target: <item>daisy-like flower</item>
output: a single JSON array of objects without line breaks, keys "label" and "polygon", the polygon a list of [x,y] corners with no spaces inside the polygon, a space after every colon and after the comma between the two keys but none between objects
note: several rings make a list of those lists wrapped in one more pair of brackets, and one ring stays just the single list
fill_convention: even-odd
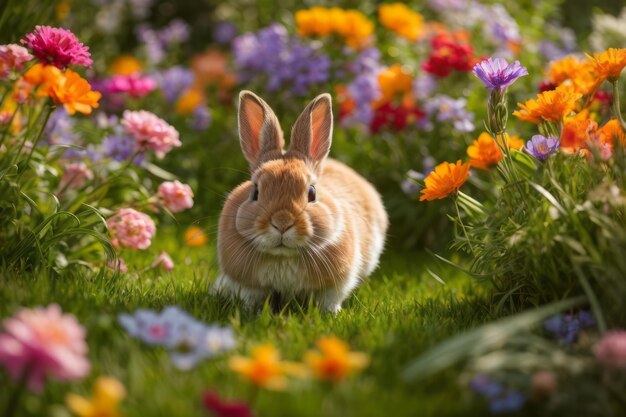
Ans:
[{"label": "daisy-like flower", "polygon": [[123,114],[122,124],[126,129],[127,132],[135,138],[137,149],[141,151],[151,150],[155,152],[158,157],[162,157],[169,152],[172,148],[181,146],[182,144],[179,139],[179,132],[172,126],[152,113],[144,110],[138,111],[125,110]]},{"label": "daisy-like flower", "polygon": [[[479,136],[467,149],[467,154],[470,158],[470,165],[475,168],[486,170],[499,163],[503,156],[502,152],[493,138],[490,134],[483,132]],[[506,134],[507,145],[511,149],[519,150],[524,146],[524,142],[516,136],[510,136]]]},{"label": "daisy-like flower", "polygon": [[608,79],[611,83],[618,79],[623,69],[626,65],[626,48],[610,48],[603,52],[598,54],[597,53],[592,56],[587,54],[587,56],[593,65],[596,72],[601,79]]},{"label": "daisy-like flower", "polygon": [[399,2],[395,3],[380,5],[378,11],[381,24],[410,41],[415,41],[422,37],[424,30],[423,16],[409,8],[403,3]]},{"label": "daisy-like flower", "polygon": [[378,76],[378,82],[382,96],[379,100],[379,104],[391,101],[398,95],[407,93],[411,91],[413,86],[411,76],[405,72],[399,63],[381,71]]},{"label": "daisy-like flower", "polygon": [[34,31],[26,35],[26,39],[20,42],[28,47],[42,64],[47,65],[52,65],[60,69],[64,69],[71,65],[90,66],[93,62],[88,51],[88,47],[79,42],[75,35],[71,31],[61,28],[55,28],[48,26],[43,26],[37,25]]},{"label": "daisy-like flower", "polygon": [[489,58],[478,63],[474,66],[472,72],[482,81],[485,86],[491,90],[497,89],[499,90],[503,90],[507,88],[519,78],[528,74],[528,70],[517,61],[510,64],[505,60],[501,58]]},{"label": "daisy-like flower", "polygon": [[311,369],[317,378],[334,382],[339,382],[352,374],[365,368],[369,363],[369,357],[366,353],[358,352],[351,352],[348,345],[341,340],[335,337],[322,337],[316,343],[320,351],[310,351],[305,354],[304,361]]},{"label": "daisy-like flower", "polygon": [[170,180],[159,185],[157,195],[165,207],[175,214],[193,206],[193,193],[190,186],[179,181],[177,180],[171,182]]},{"label": "daisy-like flower", "polygon": [[577,100],[581,98],[582,94],[578,93],[570,86],[566,85],[562,85],[553,90],[543,92],[538,95],[536,99],[532,99],[528,100],[524,103],[518,103],[520,110],[513,112],[514,115],[523,120],[537,124],[544,120],[550,122],[560,122],[566,116],[573,112],[575,108]]},{"label": "daisy-like flower", "polygon": [[63,313],[58,305],[54,304],[47,307],[39,307],[32,309],[22,309],[14,316],[4,321],[4,330],[0,334],[0,364],[4,365],[13,379],[18,380],[25,378],[27,385],[32,391],[40,392],[46,379],[51,377],[61,381],[79,380],[88,374],[90,366],[87,356],[87,345],[85,341],[86,332],[73,315]]},{"label": "daisy-like flower", "polygon": [[116,378],[99,376],[95,381],[93,387],[93,394],[91,398],[86,398],[73,393],[67,394],[65,399],[68,407],[74,414],[80,417],[120,417],[119,404],[126,395],[125,388]]},{"label": "daisy-like flower", "polygon": [[0,79],[7,78],[12,71],[20,72],[23,68],[25,63],[33,59],[33,57],[26,48],[15,44],[9,44],[7,45],[0,45]]},{"label": "daisy-like flower", "polygon": [[455,195],[463,184],[468,180],[470,165],[459,160],[455,163],[444,162],[436,166],[432,172],[424,179],[425,186],[421,191],[420,201],[426,200],[431,201],[437,199],[442,199],[451,195]]},{"label": "daisy-like flower", "polygon": [[553,136],[545,137],[541,135],[534,135],[526,144],[524,149],[530,154],[536,158],[541,160],[545,160],[549,155],[555,152],[559,149],[560,143],[558,139]]},{"label": "daisy-like flower", "polygon": [[305,369],[301,364],[290,362],[282,361],[279,353],[273,345],[269,344],[265,344],[253,348],[251,358],[236,355],[231,357],[229,361],[229,367],[236,372],[255,385],[272,390],[284,390],[287,386],[287,375],[302,376],[305,374]]},{"label": "daisy-like flower", "polygon": [[90,84],[78,74],[70,69],[68,69],[64,72],[46,71],[44,84],[41,88],[42,93],[46,94],[50,97],[58,104],[62,104],[69,114],[73,115],[77,112],[85,114],[91,114],[93,108],[97,108],[102,93],[96,91],[92,91]]},{"label": "daisy-like flower", "polygon": [[119,246],[132,249],[141,250],[148,248],[155,233],[156,227],[152,219],[147,215],[130,208],[125,208],[119,210],[115,215],[107,220],[107,224],[110,232],[113,237],[112,243],[115,247]]},{"label": "daisy-like flower", "polygon": [[548,72],[548,76],[552,85],[557,86],[567,82],[571,83],[575,91],[584,94],[588,94],[595,90],[602,81],[595,71],[593,64],[589,61],[582,61],[574,56],[569,55],[559,60],[551,62]]},{"label": "daisy-like flower", "polygon": [[77,189],[83,187],[86,181],[93,179],[93,173],[87,166],[84,162],[75,162],[67,165],[64,169],[63,175],[60,181],[59,187],[60,189],[71,188]]}]

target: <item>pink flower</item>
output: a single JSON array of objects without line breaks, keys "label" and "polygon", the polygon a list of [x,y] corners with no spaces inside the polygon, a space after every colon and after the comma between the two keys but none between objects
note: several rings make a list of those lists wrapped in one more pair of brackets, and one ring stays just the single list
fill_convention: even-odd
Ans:
[{"label": "pink flower", "polygon": [[76,380],[83,378],[89,373],[90,365],[87,356],[87,345],[85,341],[85,330],[72,314],[63,314],[58,305],[54,304],[46,308],[22,309],[15,316],[4,321],[4,330],[0,335],[0,361],[7,369],[12,378],[19,380],[27,372],[26,378],[28,386],[32,391],[40,392],[46,379],[50,377],[63,381]]},{"label": "pink flower", "polygon": [[13,112],[5,110],[1,110],[0,113],[0,125],[8,125],[11,120],[13,116]]},{"label": "pink flower", "polygon": [[117,258],[117,262],[113,261],[109,261],[106,266],[114,270],[118,270],[123,273],[127,272],[128,270],[127,266],[122,258]]},{"label": "pink flower", "polygon": [[174,263],[170,256],[164,251],[162,251],[160,255],[153,261],[152,266],[154,268],[160,266],[166,271],[170,271],[174,269]]},{"label": "pink flower", "polygon": [[105,93],[113,94],[116,93],[126,93],[133,97],[138,98],[145,96],[154,90],[157,85],[155,79],[135,73],[130,75],[115,75],[105,80],[104,80],[102,88]]},{"label": "pink flower", "polygon": [[598,360],[605,365],[624,369],[626,366],[626,331],[622,330],[617,330],[615,331],[607,332],[598,343],[594,344],[593,351]]},{"label": "pink flower", "polygon": [[55,28],[48,26],[37,25],[34,31],[26,35],[26,40],[22,39],[21,43],[28,46],[40,62],[45,65],[52,65],[60,69],[64,69],[73,64],[89,67],[93,62],[90,57],[89,48],[78,41],[76,37],[71,31],[61,28]]},{"label": "pink flower", "polygon": [[0,79],[7,78],[12,70],[20,72],[24,67],[25,63],[33,59],[33,56],[29,53],[27,49],[16,44],[10,44],[6,45],[0,45]]},{"label": "pink flower", "polygon": [[156,227],[152,219],[147,215],[130,208],[125,208],[119,210],[114,216],[108,219],[107,223],[110,232],[113,237],[112,242],[113,246],[142,250],[147,248],[151,245],[151,240],[156,230]]},{"label": "pink flower", "polygon": [[165,207],[174,213],[180,212],[193,206],[193,193],[191,187],[176,180],[172,182],[165,182],[159,185],[158,190],[158,195]]},{"label": "pink flower", "polygon": [[61,190],[68,188],[80,188],[84,185],[87,180],[93,179],[93,175],[92,171],[88,168],[84,162],[74,162],[76,163],[71,163],[66,166],[62,177],[59,186]]},{"label": "pink flower", "polygon": [[152,150],[156,153],[158,157],[162,157],[174,147],[178,147],[182,145],[179,139],[179,132],[172,126],[152,113],[144,110],[138,111],[132,111],[126,110],[123,114],[122,124],[126,129],[135,139],[137,147],[140,151]]}]

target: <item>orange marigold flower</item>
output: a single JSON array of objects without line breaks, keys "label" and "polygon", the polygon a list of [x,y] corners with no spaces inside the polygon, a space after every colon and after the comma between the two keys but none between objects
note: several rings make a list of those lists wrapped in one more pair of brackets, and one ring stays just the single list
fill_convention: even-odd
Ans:
[{"label": "orange marigold flower", "polygon": [[[498,164],[503,157],[502,152],[493,138],[489,133],[483,132],[479,136],[467,149],[467,154],[470,158],[469,162],[472,167],[484,170],[487,170],[493,166]],[[506,135],[507,144],[509,148],[519,150],[524,146],[524,142],[519,137]]]},{"label": "orange marigold flower", "polygon": [[455,195],[461,186],[465,183],[469,176],[470,164],[459,160],[455,163],[444,162],[436,166],[434,170],[425,178],[425,188],[421,190],[420,201],[429,200],[442,199],[451,195]]},{"label": "orange marigold flower", "polygon": [[196,247],[204,245],[208,242],[208,238],[200,227],[194,226],[190,226],[186,231],[184,235],[184,241],[187,246]]},{"label": "orange marigold flower", "polygon": [[27,70],[22,77],[23,80],[30,84],[34,86],[38,86],[47,82],[51,82],[52,81],[62,74],[60,70],[54,66],[37,63]]},{"label": "orange marigold flower", "polygon": [[115,75],[131,75],[142,71],[143,67],[142,63],[136,58],[131,55],[125,54],[119,56],[113,60],[109,67],[109,72]]},{"label": "orange marigold flower", "polygon": [[571,117],[565,119],[560,140],[560,146],[563,151],[569,153],[576,153],[585,148],[596,131],[598,126],[596,122],[589,118],[589,112],[585,110]]},{"label": "orange marigold flower", "polygon": [[540,123],[542,119],[551,122],[558,122],[562,121],[564,117],[574,111],[577,101],[583,95],[575,91],[572,86],[562,85],[553,90],[543,92],[538,94],[537,98],[528,100],[524,103],[517,103],[521,110],[513,112],[514,115],[523,120],[536,124]]},{"label": "orange marigold flower", "polygon": [[611,119],[600,128],[597,131],[598,140],[602,143],[608,145],[612,151],[616,139],[618,140],[622,147],[626,147],[626,134],[623,129],[620,123],[617,119]]},{"label": "orange marigold flower", "polygon": [[422,15],[412,10],[404,4],[399,3],[384,4],[379,7],[379,16],[381,24],[403,37],[411,41],[415,41],[421,38],[424,33],[424,20]]},{"label": "orange marigold flower", "polygon": [[363,369],[369,364],[369,357],[366,353],[358,352],[351,352],[348,345],[341,340],[335,337],[322,337],[316,343],[320,351],[310,351],[305,354],[304,361],[311,369],[316,377],[323,380],[329,380],[335,382],[339,382],[350,375]]},{"label": "orange marigold flower", "polygon": [[403,70],[401,64],[396,64],[380,72],[378,76],[378,80],[382,95],[381,99],[379,101],[382,103],[391,101],[399,94],[410,92],[412,88],[412,77]]},{"label": "orange marigold flower", "polygon": [[72,115],[78,112],[85,114],[90,114],[93,108],[97,108],[102,93],[96,91],[92,91],[90,84],[77,73],[68,68],[65,72],[49,76],[45,83],[41,88],[42,94],[48,95],[51,98],[58,104],[62,104],[68,113]]},{"label": "orange marigold flower", "polygon": [[587,54],[587,56],[593,65],[596,72],[601,79],[607,79],[612,82],[618,79],[623,69],[626,65],[626,48],[610,48],[601,53],[597,53],[592,56]]},{"label": "orange marigold flower", "polygon": [[374,24],[362,13],[356,10],[346,10],[334,7],[333,8],[313,7],[312,9],[300,10],[295,13],[295,19],[298,33],[303,36],[325,36],[333,34],[338,34],[345,38],[347,45],[357,48],[365,46],[374,31]]},{"label": "orange marigold flower", "polygon": [[265,344],[255,347],[252,351],[251,358],[244,357],[236,355],[231,357],[229,361],[229,367],[236,372],[257,386],[273,390],[281,390],[287,388],[287,375],[299,376],[303,376],[306,371],[303,365],[291,362],[282,361],[279,353],[273,345],[269,344]]},{"label": "orange marigold flower", "polygon": [[357,49],[366,46],[369,42],[370,38],[374,31],[374,24],[362,13],[357,10],[348,10],[344,12],[342,20],[338,22],[337,32],[345,38],[347,45]]},{"label": "orange marigold flower", "polygon": [[195,88],[190,88],[182,94],[180,98],[176,101],[175,105],[175,109],[176,113],[183,115],[191,114],[204,100],[203,93],[199,89]]},{"label": "orange marigold flower", "polygon": [[338,17],[341,18],[338,14],[333,15],[333,9],[330,9],[322,7],[312,7],[311,9],[305,10],[300,10],[295,13],[295,19],[298,33],[302,36],[324,36],[332,34],[334,30],[333,20]]},{"label": "orange marigold flower", "polygon": [[582,61],[573,56],[569,55],[562,59],[552,62],[548,70],[548,76],[552,83],[558,86],[565,83],[571,84],[575,91],[584,95],[592,92],[598,87],[602,80],[598,76],[592,64],[588,61]]}]

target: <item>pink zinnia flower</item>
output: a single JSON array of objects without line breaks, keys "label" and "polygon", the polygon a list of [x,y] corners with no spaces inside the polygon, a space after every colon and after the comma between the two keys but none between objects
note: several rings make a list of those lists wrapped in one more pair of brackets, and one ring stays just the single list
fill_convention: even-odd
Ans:
[{"label": "pink zinnia flower", "polygon": [[153,261],[152,266],[154,268],[160,266],[166,271],[170,271],[174,269],[174,263],[170,256],[169,256],[167,252],[163,251],[162,251],[160,255]]},{"label": "pink zinnia flower", "polygon": [[176,180],[172,182],[165,182],[159,185],[158,190],[158,195],[165,207],[174,213],[180,212],[193,206],[193,193],[191,187]]},{"label": "pink zinnia flower", "polygon": [[55,28],[48,26],[37,25],[34,31],[26,35],[26,40],[22,39],[21,43],[28,46],[40,62],[45,65],[52,65],[60,69],[64,69],[73,64],[89,67],[93,62],[90,57],[89,48],[78,41],[76,37],[71,31],[61,28]]},{"label": "pink zinnia flower", "polygon": [[33,59],[33,56],[29,53],[27,49],[16,44],[9,44],[7,45],[0,45],[0,79],[9,77],[11,71],[21,71],[24,67],[25,63]]},{"label": "pink zinnia flower", "polygon": [[598,360],[605,365],[625,369],[626,367],[626,331],[622,330],[618,330],[605,333],[605,334],[599,342],[594,345],[593,352]]},{"label": "pink zinnia flower", "polygon": [[133,97],[138,98],[145,96],[151,92],[156,88],[157,84],[155,80],[149,77],[135,73],[130,75],[115,75],[105,80],[104,81],[102,87],[105,93],[111,94],[118,93],[126,93]]},{"label": "pink zinnia flower", "polygon": [[156,230],[155,222],[147,215],[130,208],[125,208],[119,210],[114,216],[108,219],[107,223],[110,232],[113,237],[112,244],[117,247],[120,246],[126,248],[143,250],[149,247],[153,236]]},{"label": "pink zinnia flower", "polygon": [[123,114],[122,124],[126,129],[135,139],[137,147],[140,151],[152,150],[156,153],[158,157],[162,157],[174,147],[178,147],[182,145],[179,139],[179,132],[172,126],[152,113],[144,110],[138,111],[132,111],[126,110]]},{"label": "pink zinnia flower", "polygon": [[84,185],[87,180],[93,179],[93,175],[92,171],[88,168],[84,162],[74,162],[76,163],[71,163],[66,166],[62,177],[59,186],[60,189],[73,188],[80,188]]},{"label": "pink zinnia flower", "polygon": [[16,380],[25,377],[29,388],[33,391],[40,392],[46,379],[50,377],[63,381],[76,380],[83,378],[89,373],[90,365],[87,356],[87,345],[85,341],[85,330],[72,314],[63,314],[58,305],[54,304],[45,308],[41,307],[20,310],[15,316],[4,321],[4,330],[0,335],[0,361],[7,369],[10,375]]},{"label": "pink zinnia flower", "polygon": [[123,273],[127,272],[128,270],[127,266],[123,258],[117,258],[117,262],[113,261],[109,261],[106,266],[114,270],[118,270]]}]

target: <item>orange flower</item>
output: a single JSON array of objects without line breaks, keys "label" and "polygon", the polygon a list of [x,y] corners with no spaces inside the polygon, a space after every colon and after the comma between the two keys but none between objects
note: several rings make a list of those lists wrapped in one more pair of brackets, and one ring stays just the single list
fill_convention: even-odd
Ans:
[{"label": "orange flower", "polygon": [[618,140],[622,147],[626,147],[626,134],[622,128],[619,121],[616,119],[611,119],[597,131],[598,140],[602,143],[608,145],[612,151],[616,139]]},{"label": "orange flower", "polygon": [[131,55],[126,54],[119,56],[113,60],[109,67],[109,72],[115,75],[130,75],[142,71],[143,67],[142,63],[136,58]]},{"label": "orange flower", "polygon": [[374,31],[374,24],[362,13],[356,10],[346,10],[343,15],[343,19],[337,22],[337,32],[345,38],[347,45],[357,49],[366,46],[369,42],[369,40]]},{"label": "orange flower", "polygon": [[[499,163],[503,156],[502,152],[493,138],[490,134],[483,132],[479,136],[467,149],[467,153],[470,158],[469,162],[471,166],[479,169],[486,170]],[[509,148],[519,150],[524,146],[524,142],[516,136],[510,136],[506,134],[507,143]]]},{"label": "orange flower", "polygon": [[392,100],[399,94],[410,92],[412,88],[412,79],[410,75],[405,72],[400,64],[396,64],[380,72],[378,76],[378,80],[381,90],[382,96],[379,102],[382,103],[388,102]]},{"label": "orange flower", "polygon": [[188,246],[192,247],[196,247],[204,245],[208,242],[208,238],[204,233],[202,229],[196,226],[190,226],[186,231],[184,237],[184,241]]},{"label": "orange flower", "polygon": [[626,48],[610,48],[601,53],[597,53],[592,56],[586,54],[593,65],[595,70],[600,78],[601,79],[607,79],[612,82],[618,79],[623,69],[626,65]]},{"label": "orange flower", "polygon": [[350,352],[348,344],[335,337],[323,337],[318,340],[316,343],[320,351],[310,351],[305,354],[304,360],[311,369],[316,377],[323,380],[329,380],[335,382],[339,382],[352,374],[365,368],[369,363],[369,358],[367,354],[360,352]]},{"label": "orange flower", "polygon": [[326,36],[332,34],[334,30],[333,20],[333,9],[323,8],[325,7],[314,7],[307,10],[300,10],[295,13],[295,19],[298,33],[302,36]]},{"label": "orange flower", "polygon": [[295,19],[298,33],[303,36],[325,36],[333,34],[338,34],[345,38],[347,44],[353,47],[358,48],[365,46],[374,31],[374,25],[364,14],[356,10],[346,10],[334,7],[332,8],[315,7],[305,10],[300,10],[295,13]]},{"label": "orange flower", "polygon": [[588,61],[582,61],[571,55],[559,60],[552,62],[548,70],[548,75],[551,81],[556,85],[567,83],[571,84],[575,91],[584,95],[593,92],[601,82],[598,77],[593,65]]},{"label": "orange flower", "polygon": [[421,190],[420,201],[429,200],[442,199],[451,195],[455,195],[461,186],[465,183],[469,176],[470,165],[459,160],[455,163],[444,162],[436,166],[434,170],[425,178],[425,188]]},{"label": "orange flower", "polygon": [[543,120],[551,122],[558,122],[562,121],[564,117],[573,112],[576,105],[577,100],[581,98],[582,94],[575,92],[572,86],[562,85],[553,90],[543,92],[538,95],[536,99],[527,100],[524,104],[517,103],[521,110],[513,112],[514,115],[523,120],[537,124]]},{"label": "orange flower", "polygon": [[394,3],[390,4],[384,4],[379,7],[379,16],[381,24],[403,37],[411,41],[415,41],[421,38],[424,32],[423,16],[419,13],[415,12],[402,3]]},{"label": "orange flower", "polygon": [[252,349],[252,357],[249,358],[236,355],[231,357],[229,361],[229,367],[236,372],[257,386],[273,390],[281,390],[287,388],[287,375],[302,376],[306,373],[304,367],[300,364],[289,362],[281,361],[279,353],[273,345],[269,344],[263,344]]},{"label": "orange flower", "polygon": [[78,112],[85,114],[90,114],[93,108],[97,108],[102,93],[96,91],[92,91],[89,83],[78,74],[70,69],[66,69],[64,73],[59,72],[53,76],[48,77],[41,90],[43,94],[47,95],[51,98],[58,104],[63,104],[67,112],[72,115]]},{"label": "orange flower", "polygon": [[24,73],[22,79],[28,83],[34,86],[38,86],[45,83],[54,81],[58,77],[62,74],[61,70],[51,65],[45,65],[37,63]]},{"label": "orange flower", "polygon": [[175,109],[176,113],[183,115],[190,114],[204,101],[204,97],[201,91],[196,88],[190,88],[182,94],[175,104]]},{"label": "orange flower", "polygon": [[589,112],[585,110],[572,117],[566,118],[564,124],[561,134],[560,142],[560,146],[563,151],[569,153],[576,153],[581,150],[585,149],[598,127],[597,123],[589,118]]},{"label": "orange flower", "polygon": [[105,377],[101,376],[95,380],[93,390],[93,395],[90,399],[71,393],[66,395],[66,403],[69,409],[75,414],[80,417],[119,417],[122,415],[119,409],[119,402],[127,395],[124,386],[117,380],[111,377]]}]

